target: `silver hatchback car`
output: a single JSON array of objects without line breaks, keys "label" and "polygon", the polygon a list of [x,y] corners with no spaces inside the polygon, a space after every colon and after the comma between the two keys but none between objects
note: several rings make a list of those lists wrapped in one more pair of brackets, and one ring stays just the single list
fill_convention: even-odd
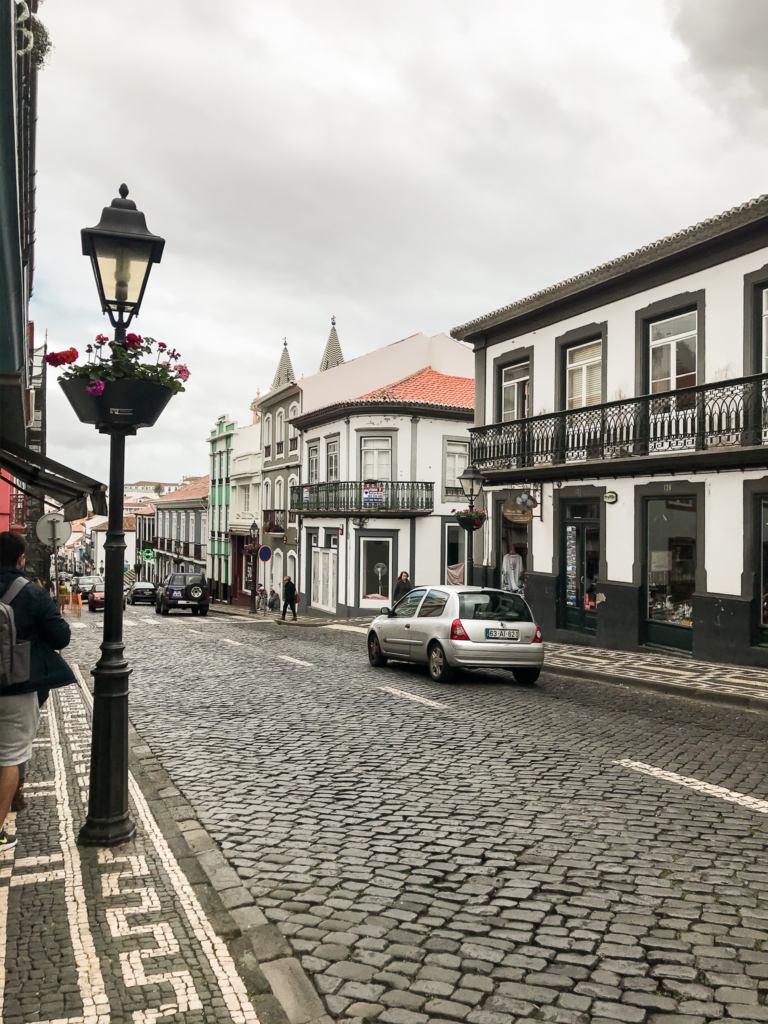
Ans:
[{"label": "silver hatchback car", "polygon": [[511,670],[519,683],[533,684],[538,678],[545,658],[541,632],[523,598],[507,591],[477,587],[447,585],[414,588],[392,608],[382,608],[381,613],[370,625],[368,635],[368,652],[371,666],[384,666],[389,658],[427,664],[430,675],[435,681],[446,681],[460,668],[502,668]]}]

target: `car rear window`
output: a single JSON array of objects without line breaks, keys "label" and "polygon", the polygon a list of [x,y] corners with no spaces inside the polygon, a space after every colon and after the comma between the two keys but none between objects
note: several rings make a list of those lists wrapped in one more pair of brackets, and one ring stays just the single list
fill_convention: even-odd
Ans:
[{"label": "car rear window", "polygon": [[97,584],[92,587],[94,592],[104,592],[105,588],[105,584]]},{"label": "car rear window", "polygon": [[527,605],[519,596],[501,591],[484,591],[459,594],[459,618],[464,619],[508,621],[532,621],[532,617]]},{"label": "car rear window", "polygon": [[139,589],[154,590],[155,588],[152,583],[134,583],[134,589]]},{"label": "car rear window", "polygon": [[171,578],[170,585],[179,586],[184,586],[193,584],[204,585],[204,579],[201,574],[174,574]]}]

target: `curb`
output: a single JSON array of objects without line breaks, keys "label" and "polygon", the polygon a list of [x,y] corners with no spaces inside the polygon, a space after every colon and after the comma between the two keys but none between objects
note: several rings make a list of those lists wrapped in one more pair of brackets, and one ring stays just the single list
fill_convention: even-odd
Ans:
[{"label": "curb", "polygon": [[[174,856],[201,904],[215,932],[227,946],[258,1017],[265,1024],[333,1024],[333,1020],[289,944],[276,925],[269,922],[216,842],[198,820],[194,809],[177,788],[148,745],[129,721],[129,766]],[[77,663],[83,679],[89,680],[90,670]]]},{"label": "curb", "polygon": [[[763,696],[730,693],[701,686],[688,686],[683,684],[645,679],[641,677],[619,675],[612,673],[562,666],[548,665],[545,659],[543,671],[558,675],[620,685],[675,696],[682,697],[759,712],[768,712],[768,692]],[[764,692],[755,688],[757,695]],[[740,684],[746,687],[750,684]]]}]

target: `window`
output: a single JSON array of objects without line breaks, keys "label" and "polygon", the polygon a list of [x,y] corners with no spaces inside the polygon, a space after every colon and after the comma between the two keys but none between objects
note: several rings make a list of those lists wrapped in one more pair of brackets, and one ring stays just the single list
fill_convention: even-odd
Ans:
[{"label": "window", "polygon": [[284,414],[282,410],[277,413],[276,419],[275,440],[277,444],[284,440]]},{"label": "window", "polygon": [[459,594],[459,618],[464,619],[507,621],[532,621],[530,612],[525,602],[518,596],[510,593],[498,591],[487,591],[482,593],[474,592]]},{"label": "window", "polygon": [[688,387],[696,384],[697,310],[650,324],[650,344],[651,390],[652,394]]},{"label": "window", "polygon": [[171,539],[178,539],[178,514],[173,511],[172,516]]},{"label": "window", "polygon": [[250,485],[245,485],[242,490],[242,509],[244,513],[248,513],[250,510]]},{"label": "window", "polygon": [[275,483],[275,509],[284,509],[284,483],[282,479],[278,479]]},{"label": "window", "polygon": [[762,308],[761,325],[762,359],[762,372],[768,372],[768,287],[762,290]]},{"label": "window", "polygon": [[187,518],[185,513],[181,513],[181,523],[180,540],[185,543],[187,539]]},{"label": "window", "polygon": [[329,441],[326,448],[327,460],[327,476],[326,478],[328,482],[336,482],[339,478],[339,440],[334,441]]},{"label": "window", "polygon": [[271,491],[270,482],[266,481],[263,486],[263,510],[265,511],[271,509]]},{"label": "window", "polygon": [[697,503],[695,497],[650,499],[647,504],[647,584],[648,619],[688,627],[692,625],[695,584],[697,528]]},{"label": "window", "polygon": [[410,617],[414,616],[422,599],[426,592],[423,590],[413,590],[400,600],[393,610],[394,617]]},{"label": "window", "polygon": [[575,409],[600,403],[602,395],[602,342],[598,340],[567,349],[567,409]]},{"label": "window", "polygon": [[443,611],[448,600],[448,594],[437,591],[429,591],[423,603],[419,612],[419,617],[440,617],[443,613]]},{"label": "window", "polygon": [[389,602],[391,571],[391,543],[388,539],[362,538],[361,543],[362,552],[361,563],[361,581],[362,599]]},{"label": "window", "polygon": [[469,442],[463,442],[447,441],[446,460],[445,485],[446,490],[455,490],[463,492],[459,478],[467,467],[469,451]]},{"label": "window", "polygon": [[376,480],[387,481],[391,479],[391,437],[364,437],[361,441],[361,471],[363,480]]},{"label": "window", "polygon": [[522,419],[528,415],[528,410],[530,387],[530,363],[528,361],[505,367],[502,372],[502,421],[508,421]]},{"label": "window", "polygon": [[319,468],[319,445],[313,445],[308,448],[309,478],[309,483],[313,484],[318,482]]},{"label": "window", "polygon": [[299,405],[295,403],[290,406],[288,415],[289,419],[288,432],[290,438],[295,438],[298,432],[295,426],[290,421],[299,415]]}]

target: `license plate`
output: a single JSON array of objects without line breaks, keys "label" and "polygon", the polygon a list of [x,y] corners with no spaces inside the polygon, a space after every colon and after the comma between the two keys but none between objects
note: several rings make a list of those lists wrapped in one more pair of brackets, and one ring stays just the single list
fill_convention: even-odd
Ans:
[{"label": "license plate", "polygon": [[190,603],[189,601],[185,600],[178,600],[176,603],[180,605],[186,605]]},{"label": "license plate", "polygon": [[519,640],[519,630],[513,629],[486,629],[485,634],[487,639]]}]

